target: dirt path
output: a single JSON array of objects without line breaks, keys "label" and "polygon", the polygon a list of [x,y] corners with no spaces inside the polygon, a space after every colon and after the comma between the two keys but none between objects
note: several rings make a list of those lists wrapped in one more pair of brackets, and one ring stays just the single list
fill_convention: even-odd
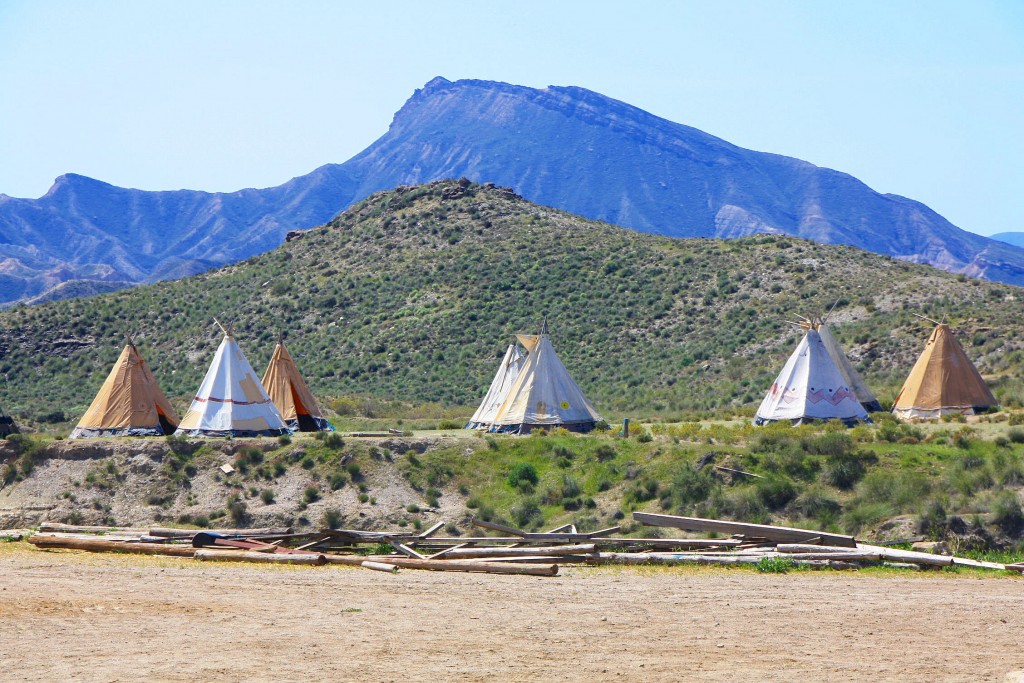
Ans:
[{"label": "dirt path", "polygon": [[768,575],[742,570],[581,569],[548,579],[407,571],[394,575],[341,567],[297,568],[195,563],[189,560],[34,551],[20,545],[0,546],[0,677],[4,680],[190,681],[203,680],[471,681],[480,680],[642,680],[646,681],[803,680],[1003,681],[1008,672],[1024,670],[1024,581],[1009,577],[978,578],[939,574],[901,576],[822,572]]}]

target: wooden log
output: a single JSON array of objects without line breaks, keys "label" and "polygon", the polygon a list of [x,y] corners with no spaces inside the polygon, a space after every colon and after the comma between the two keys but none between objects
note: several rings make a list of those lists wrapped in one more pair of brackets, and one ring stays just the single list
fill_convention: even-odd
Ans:
[{"label": "wooden log", "polygon": [[856,539],[850,536],[785,527],[688,517],[639,512],[633,512],[634,520],[647,525],[676,528],[691,531],[713,532],[767,539],[777,542],[790,543],[806,542],[811,539],[819,539],[819,545],[850,547],[857,547]]},{"label": "wooden log", "polygon": [[195,549],[194,559],[202,561],[227,561],[242,562],[309,565],[318,566],[325,564],[326,560],[324,555],[315,553],[298,553],[282,554],[258,552],[235,550],[216,550],[205,548]]},{"label": "wooden log", "polygon": [[778,552],[788,554],[817,553],[836,553],[849,552],[848,548],[844,548],[833,546],[827,546],[811,544],[780,544],[774,546]]},{"label": "wooden log", "polygon": [[733,564],[756,564],[762,558],[753,556],[711,556],[691,554],[651,553],[626,553],[600,552],[591,562],[595,564],[699,564],[703,565],[714,564],[728,565]]},{"label": "wooden log", "polygon": [[550,556],[542,555],[532,556],[510,557],[477,558],[475,561],[488,563],[508,563],[541,564],[553,563],[562,564],[581,564],[586,563],[594,557],[594,553],[585,555],[560,555]]},{"label": "wooden log", "polygon": [[973,568],[997,570],[1005,570],[1007,566],[1004,564],[958,557],[955,556],[952,558],[954,566],[960,566]]},{"label": "wooden log", "polygon": [[127,534],[145,534],[148,529],[138,528],[106,526],[72,525],[53,522],[42,522],[39,526],[39,531],[50,532],[81,533],[104,533],[117,532]]},{"label": "wooden log", "polygon": [[364,561],[359,565],[363,568],[391,573],[397,573],[400,569],[393,564],[369,561]]},{"label": "wooden log", "polygon": [[595,552],[595,544],[587,544],[583,545],[555,546],[531,547],[503,548],[467,548],[450,550],[443,556],[447,559],[501,558],[506,557],[573,555],[586,555]]},{"label": "wooden log", "polygon": [[1017,571],[1024,572],[1024,563],[1019,563],[1015,564],[1009,564],[1004,566],[1005,570],[1013,571]]},{"label": "wooden log", "polygon": [[155,536],[181,538],[190,538],[196,534],[202,532],[218,534],[228,536],[271,536],[292,534],[291,527],[277,527],[242,529],[184,529],[155,527],[148,529],[148,535]]},{"label": "wooden log", "polygon": [[381,561],[405,569],[417,569],[439,571],[477,572],[542,576],[555,576],[558,572],[558,564],[542,565],[514,565],[466,560],[424,560],[409,558],[371,556],[367,557],[340,555],[326,555],[326,561],[330,564],[340,564],[360,566],[363,561]]},{"label": "wooden log", "polygon": [[99,538],[91,539],[56,537],[44,534],[35,534],[27,541],[39,548],[46,549],[68,549],[83,550],[93,552],[106,552],[157,555],[165,555],[181,557],[193,557],[195,550],[192,546],[123,542]]},{"label": "wooden log", "polygon": [[936,566],[952,566],[953,562],[953,558],[949,556],[934,555],[934,554],[903,550],[858,543],[857,546],[858,550],[864,550],[870,552],[877,552],[881,557],[883,561],[908,562],[921,565]]},{"label": "wooden log", "polygon": [[421,533],[418,537],[422,539],[426,539],[434,533],[439,530],[445,526],[445,522],[438,522],[433,525]]}]

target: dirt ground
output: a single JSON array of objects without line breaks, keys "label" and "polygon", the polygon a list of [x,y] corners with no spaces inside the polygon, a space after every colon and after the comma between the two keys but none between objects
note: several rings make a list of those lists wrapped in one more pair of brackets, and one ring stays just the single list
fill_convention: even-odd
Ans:
[{"label": "dirt ground", "polygon": [[569,569],[554,578],[403,571],[394,575],[347,567],[285,567],[196,562],[192,560],[35,550],[25,544],[0,544],[0,679],[15,681],[165,681],[236,680],[439,681],[639,680],[648,681],[796,680],[1005,681],[1009,673],[1024,670],[1024,580],[1006,576],[981,577],[938,573],[800,572],[774,576],[747,570],[623,568]]}]

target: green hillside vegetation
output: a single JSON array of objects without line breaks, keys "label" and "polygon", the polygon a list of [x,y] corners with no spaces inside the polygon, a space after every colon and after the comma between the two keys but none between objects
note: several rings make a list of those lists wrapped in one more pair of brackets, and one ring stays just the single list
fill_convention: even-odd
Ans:
[{"label": "green hillside vegetation", "polygon": [[468,416],[482,396],[513,333],[534,331],[545,318],[560,356],[599,411],[612,421],[624,415],[669,421],[715,414],[751,414],[799,337],[784,320],[823,311],[837,301],[833,329],[883,402],[892,399],[931,330],[910,312],[950,318],[964,345],[1004,406],[1020,406],[1024,398],[1020,377],[1024,345],[1016,287],[978,281],[850,248],[767,235],[732,240],[674,239],[637,233],[527,202],[506,190],[457,180],[373,194],[332,221],[269,253],[195,277],[81,299],[13,308],[0,314],[0,405],[22,422],[61,423],[61,429],[81,416],[123,346],[122,331],[132,331],[167,395],[183,413],[220,340],[211,318],[234,321],[236,338],[258,372],[267,364],[278,330],[287,332],[289,346],[313,391],[340,417],[406,415],[458,421]]}]

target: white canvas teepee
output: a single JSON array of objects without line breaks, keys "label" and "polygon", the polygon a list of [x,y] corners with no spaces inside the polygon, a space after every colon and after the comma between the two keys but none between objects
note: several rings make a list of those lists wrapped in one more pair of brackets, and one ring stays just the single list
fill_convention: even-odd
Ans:
[{"label": "white canvas teepee", "polygon": [[787,420],[798,424],[804,421],[838,419],[848,422],[868,419],[867,413],[833,361],[817,330],[809,327],[761,404],[756,414],[754,422],[759,425],[780,420]]},{"label": "white canvas teepee", "polygon": [[497,415],[498,411],[504,402],[522,367],[525,362],[526,357],[516,344],[510,344],[484,398],[476,411],[465,427],[467,429],[485,429],[489,427]]},{"label": "white canvas teepee", "polygon": [[224,329],[225,336],[217,350],[212,363],[188,411],[179,425],[175,434],[193,436],[275,436],[290,433],[280,414],[228,329]]},{"label": "white canvas teepee", "polygon": [[517,335],[518,339],[529,352],[527,359],[493,421],[490,431],[517,433],[524,433],[535,427],[559,426],[575,431],[589,431],[602,419],[570,375],[556,354],[547,335],[543,333],[539,335]]},{"label": "white canvas teepee", "polygon": [[851,363],[826,324],[822,323],[818,328],[818,332],[830,356],[846,383],[854,392],[858,400],[868,412],[880,411],[881,407],[873,392],[869,389],[863,379]]}]

